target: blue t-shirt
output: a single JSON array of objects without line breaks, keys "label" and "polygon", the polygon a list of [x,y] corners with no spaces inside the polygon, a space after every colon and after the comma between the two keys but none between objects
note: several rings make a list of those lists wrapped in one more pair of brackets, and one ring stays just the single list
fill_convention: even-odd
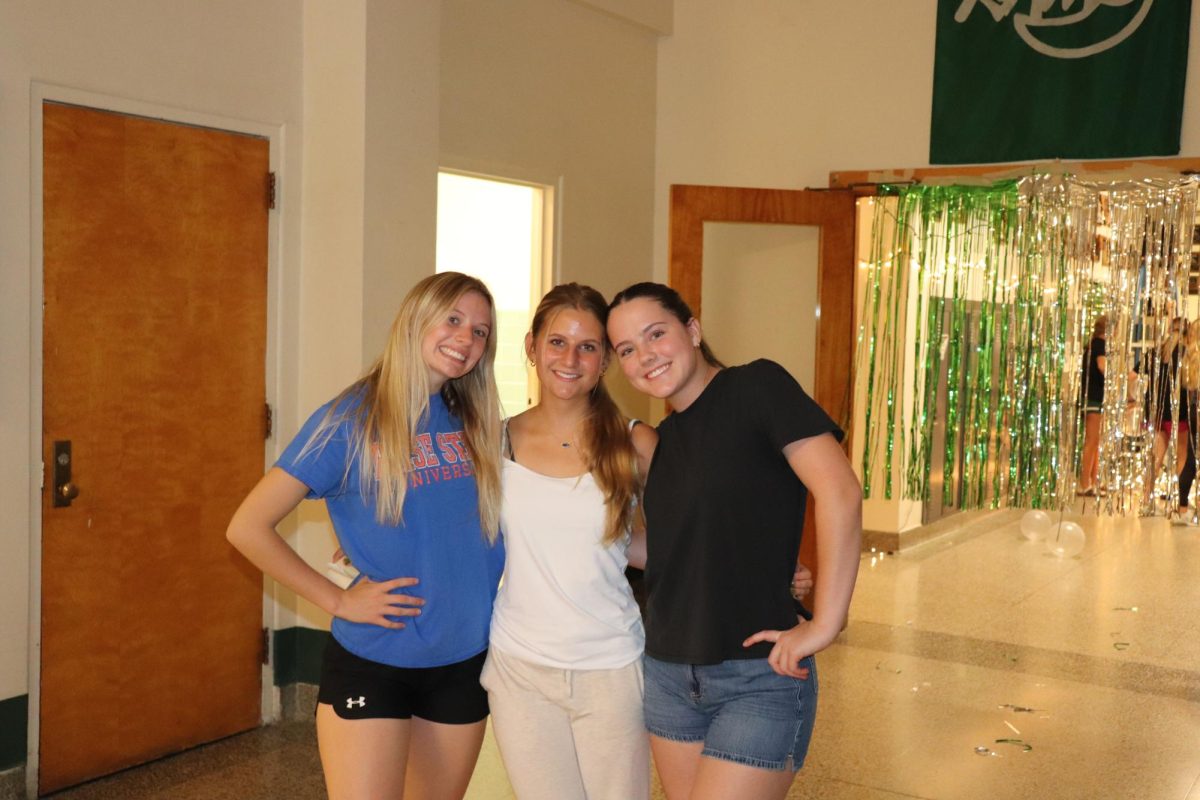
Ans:
[{"label": "blue t-shirt", "polygon": [[[352,422],[343,418],[325,443],[301,455],[312,434],[331,406],[330,402],[315,411],[275,464],[309,487],[308,499],[324,499],[341,547],[361,574],[376,582],[399,577],[417,577],[421,583],[395,592],[422,597],[426,601],[417,617],[398,617],[407,627],[397,630],[334,618],[331,634],[344,648],[365,659],[398,667],[417,668],[441,666],[470,658],[487,648],[491,612],[504,562],[504,550],[500,539],[490,546],[481,530],[474,466],[465,441],[462,422],[449,411],[440,395],[433,395],[425,424],[420,426],[400,525],[379,524],[375,516],[375,491],[362,495],[357,458],[348,463],[348,443]],[[353,399],[342,404],[352,409]]]}]

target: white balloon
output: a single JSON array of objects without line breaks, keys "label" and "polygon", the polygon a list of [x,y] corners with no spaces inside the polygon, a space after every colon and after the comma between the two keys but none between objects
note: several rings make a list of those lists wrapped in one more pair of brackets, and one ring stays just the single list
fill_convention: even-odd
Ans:
[{"label": "white balloon", "polygon": [[1052,528],[1052,519],[1046,512],[1039,510],[1032,510],[1023,515],[1020,524],[1020,529],[1023,536],[1030,541],[1037,541],[1045,538]]},{"label": "white balloon", "polygon": [[1076,523],[1068,521],[1059,525],[1055,534],[1047,538],[1046,548],[1049,553],[1060,558],[1072,558],[1081,553],[1086,544],[1086,535],[1082,528]]}]

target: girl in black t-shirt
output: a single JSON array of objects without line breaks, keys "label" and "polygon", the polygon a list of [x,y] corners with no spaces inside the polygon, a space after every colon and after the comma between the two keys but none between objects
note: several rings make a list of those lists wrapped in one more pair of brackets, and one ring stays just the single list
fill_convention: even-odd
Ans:
[{"label": "girl in black t-shirt", "polygon": [[[726,369],[703,341],[700,325],[674,289],[643,282],[621,291],[611,303],[607,331],[625,375],[638,390],[669,402],[674,411],[662,424],[643,495],[647,524],[645,712],[654,758],[668,798],[688,798],[694,786],[720,786],[724,797],[783,798],[805,757],[815,713],[816,685],[812,655],[830,645],[844,625],[859,563],[861,531],[861,488],[839,444],[842,432],[781,366],[764,360]],[[813,619],[797,624],[787,587],[799,548],[808,491],[820,499],[815,512],[818,562]]]}]

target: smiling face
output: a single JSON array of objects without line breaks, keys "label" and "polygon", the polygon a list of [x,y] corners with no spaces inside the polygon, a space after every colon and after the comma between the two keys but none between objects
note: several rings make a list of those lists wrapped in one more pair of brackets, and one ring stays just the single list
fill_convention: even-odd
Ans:
[{"label": "smiling face", "polygon": [[491,334],[491,308],[485,297],[474,291],[468,291],[459,297],[441,319],[436,321],[423,337],[421,349],[422,358],[429,371],[430,387],[432,392],[440,391],[445,382],[465,375],[475,367],[484,353],[488,338]]},{"label": "smiling face", "polygon": [[530,359],[535,362],[538,377],[543,390],[561,399],[585,396],[593,390],[599,381],[608,361],[604,331],[599,319],[591,312],[568,307],[560,310],[545,324],[535,337],[532,333],[526,336],[526,349]]},{"label": "smiling face", "polygon": [[655,398],[668,400],[677,409],[683,410],[699,395],[705,385],[706,365],[698,349],[701,336],[699,322],[693,318],[686,325],[654,299],[639,297],[621,303],[610,311],[607,332],[622,370],[636,389]]}]

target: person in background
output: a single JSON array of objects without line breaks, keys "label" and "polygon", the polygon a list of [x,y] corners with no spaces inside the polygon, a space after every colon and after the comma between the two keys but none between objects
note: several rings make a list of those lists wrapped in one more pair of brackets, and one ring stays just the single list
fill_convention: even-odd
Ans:
[{"label": "person in background", "polygon": [[[443,273],[421,280],[403,300],[383,353],[366,375],[316,411],[232,517],[226,537],[259,569],[333,616],[332,636],[324,656],[316,715],[318,743],[329,796],[335,800],[379,798],[461,798],[466,791],[483,738],[489,704],[478,679],[485,659],[492,606],[505,557],[498,533],[500,506],[500,413],[493,371],[495,316],[493,298],[481,281],[458,273]],[[304,499],[325,499],[340,547],[361,573],[345,590],[309,566],[277,533],[276,526]]]},{"label": "person in background", "polygon": [[1101,416],[1103,404],[1106,362],[1106,316],[1100,315],[1095,320],[1090,341],[1083,357],[1081,387],[1084,399],[1085,431],[1081,463],[1081,471],[1077,493],[1082,496],[1091,497],[1097,494],[1098,458]]},{"label": "person in background", "polygon": [[1183,355],[1180,367],[1180,381],[1182,389],[1180,395],[1181,415],[1188,419],[1185,459],[1179,475],[1179,505],[1171,520],[1176,524],[1195,525],[1200,523],[1190,506],[1191,493],[1197,471],[1195,446],[1198,431],[1197,416],[1197,395],[1200,390],[1200,323],[1193,321],[1187,328]]},{"label": "person in background", "polygon": [[1157,371],[1152,373],[1156,380],[1147,392],[1145,416],[1154,426],[1155,433],[1151,454],[1150,470],[1143,501],[1148,503],[1153,495],[1155,482],[1158,477],[1172,437],[1175,437],[1175,462],[1172,473],[1177,477],[1184,471],[1195,409],[1189,410],[1189,400],[1182,378],[1182,363],[1187,349],[1188,331],[1187,320],[1176,316],[1171,322],[1169,330],[1157,349]]},{"label": "person in background", "polygon": [[[804,760],[816,715],[817,682],[812,655],[828,646],[844,626],[859,563],[861,540],[861,488],[839,444],[842,432],[783,368],[767,360],[726,368],[703,340],[700,323],[675,291],[661,284],[639,283],[619,292],[612,302],[606,330],[624,374],[638,391],[668,401],[673,411],[658,427],[659,440],[644,491],[648,552],[644,714],[654,758],[668,798],[783,798]],[[816,497],[817,579],[812,620],[797,622],[786,579],[797,559],[808,491]]]}]

